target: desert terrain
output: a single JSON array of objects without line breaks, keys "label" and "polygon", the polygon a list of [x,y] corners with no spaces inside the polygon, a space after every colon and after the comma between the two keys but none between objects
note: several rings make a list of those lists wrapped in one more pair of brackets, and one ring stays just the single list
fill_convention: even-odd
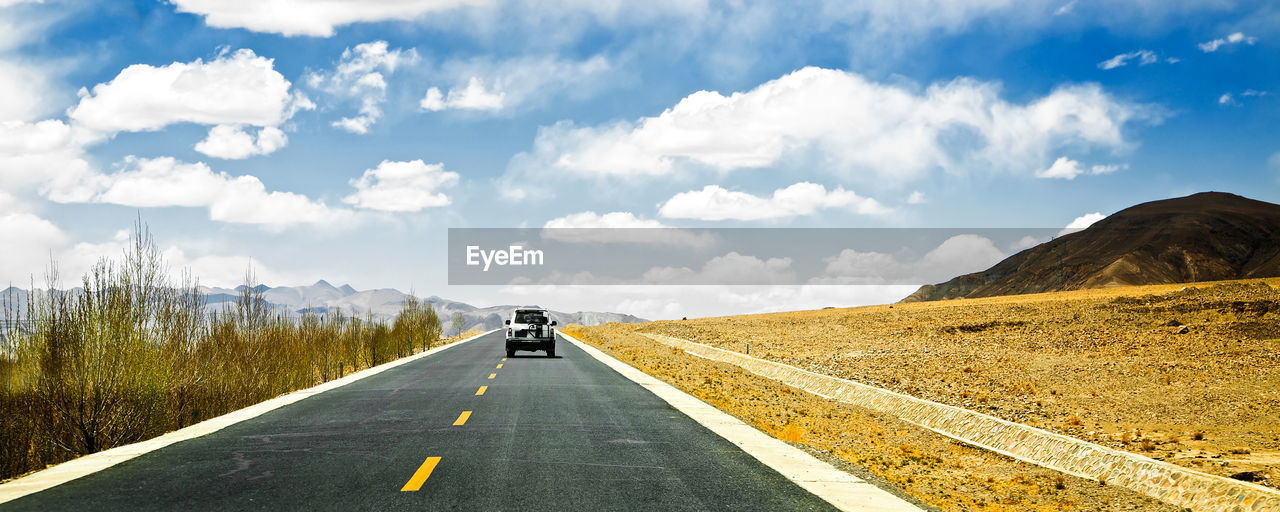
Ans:
[{"label": "desert terrain", "polygon": [[[814,397],[803,400],[777,390],[764,392],[742,387],[743,382],[764,380],[726,367],[699,384],[682,375],[691,357],[634,334],[657,333],[742,352],[749,342],[751,355],[982,412],[1211,473],[1274,487],[1280,484],[1280,278],[1104,289],[661,322],[578,329],[587,339],[599,343],[621,343],[671,362],[649,363],[705,400],[755,403],[766,421],[754,423],[778,436],[812,441],[829,436],[863,439],[852,443],[876,443],[866,438],[886,431],[895,439],[914,428],[861,410],[841,433],[839,424],[812,425],[813,415],[838,414],[839,405]],[[917,452],[943,466],[954,465],[952,477],[971,482],[964,470],[993,471],[982,455],[949,453],[948,441],[913,432],[896,454],[880,455],[901,464]],[[850,451],[845,459],[909,490],[926,475],[905,477]],[[979,477],[979,491],[965,491],[991,505],[1015,499]],[[1087,495],[1041,502],[1067,508],[1090,507]],[[948,495],[948,484],[938,482],[920,496]],[[941,508],[988,508],[974,503],[949,502]],[[1042,470],[1030,467],[1008,470],[1029,477]],[[734,380],[737,390],[727,390],[717,378]],[[753,405],[725,405],[737,415]],[[770,395],[780,402],[770,418]],[[796,399],[809,404],[793,409]]]}]

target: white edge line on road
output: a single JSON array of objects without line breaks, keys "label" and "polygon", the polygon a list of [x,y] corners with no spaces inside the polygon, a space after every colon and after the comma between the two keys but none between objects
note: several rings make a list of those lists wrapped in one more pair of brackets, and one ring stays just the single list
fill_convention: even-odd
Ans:
[{"label": "white edge line on road", "polygon": [[87,455],[23,476],[0,485],[0,504],[20,498],[102,470],[149,452],[183,441],[203,436],[320,393],[341,387],[382,372],[473,340],[496,331],[496,329],[484,333],[373,367],[305,389],[293,392],[174,431],[143,441]]},{"label": "white edge line on road", "polygon": [[797,448],[766,434],[736,418],[658,379],[632,367],[569,335],[557,331],[561,336],[630,380],[642,386],[690,418],[737,446],[745,452],[806,490],[842,510],[849,511],[920,511],[918,507],[876,486],[828,464]]}]

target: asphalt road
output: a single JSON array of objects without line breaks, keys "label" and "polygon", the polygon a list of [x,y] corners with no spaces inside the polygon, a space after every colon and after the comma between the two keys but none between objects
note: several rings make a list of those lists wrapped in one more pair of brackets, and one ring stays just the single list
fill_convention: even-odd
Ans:
[{"label": "asphalt road", "polygon": [[556,359],[525,351],[505,361],[501,331],[292,404],[205,436],[151,452],[107,469],[0,506],[0,510],[423,510],[830,510],[830,506],[561,338]]}]

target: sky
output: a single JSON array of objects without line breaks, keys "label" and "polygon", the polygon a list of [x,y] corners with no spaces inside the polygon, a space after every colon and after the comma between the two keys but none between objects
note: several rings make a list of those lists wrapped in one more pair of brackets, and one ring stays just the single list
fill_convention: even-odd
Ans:
[{"label": "sky", "polygon": [[1133,204],[1214,189],[1280,203],[1280,6],[1266,1],[909,0],[892,1],[340,0],[176,0],[166,1],[0,0],[0,281],[27,287],[55,261],[66,287],[100,258],[118,256],[135,220],[146,223],[174,269],[188,269],[206,285],[235,286],[249,269],[267,286],[306,285],[321,279],[365,289],[386,287],[487,305],[531,302],[563,310],[608,310],[664,318],[890,302],[908,294],[915,286],[449,286],[445,261],[448,228],[503,227],[840,227],[933,228],[1080,227]]}]

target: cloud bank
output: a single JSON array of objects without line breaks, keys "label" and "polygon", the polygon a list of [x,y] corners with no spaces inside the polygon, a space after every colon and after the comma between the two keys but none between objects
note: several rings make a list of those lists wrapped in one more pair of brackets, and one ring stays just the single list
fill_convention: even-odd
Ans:
[{"label": "cloud bank", "polygon": [[1025,173],[1044,167],[1052,153],[1066,150],[1123,152],[1133,145],[1124,132],[1137,121],[1160,122],[1163,114],[1159,108],[1115,98],[1095,84],[1064,85],[1045,96],[1019,105],[1000,98],[1000,85],[964,78],[932,85],[919,92],[893,85],[875,83],[853,72],[807,67],[743,92],[726,95],[709,91],[695,92],[657,116],[582,128],[566,121],[541,129],[531,151],[514,157],[506,178],[514,184],[523,176],[565,175],[594,178],[651,178],[705,169],[721,172],[776,167],[799,161],[816,162],[840,176],[861,176],[898,183],[920,178],[937,169],[950,174],[981,172]]},{"label": "cloud bank", "polygon": [[332,208],[299,194],[280,191],[269,191],[259,179],[250,175],[234,176],[214,171],[203,162],[187,163],[171,157],[145,158],[131,156],[124,159],[118,171],[107,174],[93,174],[80,181],[75,190],[52,196],[68,202],[94,202],[136,207],[202,207],[208,210],[210,220],[255,225],[274,230],[296,225],[332,225],[350,221],[352,216],[350,211]]}]

